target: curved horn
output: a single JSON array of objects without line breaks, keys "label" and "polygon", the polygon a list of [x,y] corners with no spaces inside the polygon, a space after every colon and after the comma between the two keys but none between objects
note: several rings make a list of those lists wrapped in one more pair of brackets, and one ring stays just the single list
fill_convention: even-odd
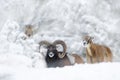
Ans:
[{"label": "curved horn", "polygon": [[65,56],[67,47],[64,41],[60,40],[57,40],[53,42],[53,45],[57,46],[55,45],[60,44],[61,44],[63,48],[63,53],[58,53],[59,58],[63,58]]},{"label": "curved horn", "polygon": [[42,45],[46,45],[47,46],[51,44],[50,42],[46,41],[41,41],[39,44],[39,51],[40,53],[40,48]]}]

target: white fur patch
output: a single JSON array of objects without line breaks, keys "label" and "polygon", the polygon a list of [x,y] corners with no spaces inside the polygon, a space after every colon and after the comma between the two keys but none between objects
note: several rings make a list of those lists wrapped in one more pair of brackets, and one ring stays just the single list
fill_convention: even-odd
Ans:
[{"label": "white fur patch", "polygon": [[71,54],[67,54],[68,57],[71,63],[71,64],[75,64],[75,59]]},{"label": "white fur patch", "polygon": [[87,45],[87,50],[90,56],[92,56],[92,53],[90,48],[90,44]]},{"label": "white fur patch", "polygon": [[49,56],[51,59],[54,55],[54,53],[50,52],[49,55]]}]

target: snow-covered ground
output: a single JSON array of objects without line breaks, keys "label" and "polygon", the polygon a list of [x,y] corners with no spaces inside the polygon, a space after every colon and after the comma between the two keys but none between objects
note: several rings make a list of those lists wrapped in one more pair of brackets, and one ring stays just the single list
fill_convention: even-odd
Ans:
[{"label": "snow-covered ground", "polygon": [[0,66],[0,80],[66,80],[64,79],[71,80],[119,80],[120,78],[119,73],[120,71],[119,66],[120,68],[120,63],[102,63],[98,64],[85,64],[77,65],[77,64],[74,66],[69,67],[67,66],[63,68],[52,68],[46,69],[48,68],[42,69],[40,68],[38,69],[39,68],[35,69],[37,68],[16,67]]},{"label": "snow-covered ground", "polygon": [[[68,80],[120,80],[120,76],[119,75],[120,71],[119,66],[120,68],[120,62],[119,64],[120,58],[120,36],[119,38],[120,33],[119,28],[120,30],[120,1],[118,0],[0,0],[0,80],[63,80],[67,79]],[[76,53],[78,54],[86,61],[85,55],[84,48],[81,43],[82,43],[82,37],[86,34],[88,34],[95,37],[94,41],[100,44],[104,44],[110,47],[113,53],[113,62],[111,63],[88,64],[87,63],[83,64],[77,64],[73,66],[67,66],[62,68],[56,67],[58,68],[46,68],[46,64],[44,60],[44,58],[38,51],[38,43],[42,40],[48,40],[52,42],[58,39],[64,40],[68,46],[67,51],[69,53]],[[23,38],[27,37],[24,33],[24,26],[27,24],[33,24],[34,34],[31,38],[27,38],[25,41]]]}]

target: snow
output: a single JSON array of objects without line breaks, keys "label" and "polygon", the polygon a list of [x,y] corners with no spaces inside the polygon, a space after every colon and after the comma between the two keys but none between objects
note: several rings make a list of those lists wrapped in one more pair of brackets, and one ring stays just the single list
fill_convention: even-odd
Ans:
[{"label": "snow", "polygon": [[[120,5],[119,0],[0,0],[0,56],[0,80],[66,80],[120,80],[120,76],[119,75],[120,71],[119,66],[120,68],[120,62],[119,64],[120,58],[120,36],[119,38],[120,33],[119,28],[120,30],[120,13]],[[64,40],[67,45],[68,46],[67,51],[69,54],[76,53],[81,56],[84,60],[86,64],[76,64],[73,66],[66,66],[62,68],[56,67],[58,68],[47,68],[45,62],[44,57],[41,53],[46,52],[43,48],[40,54],[38,48],[39,44],[38,43],[43,40],[48,40],[50,43],[58,39],[59,39]],[[101,44],[104,44],[110,47],[113,53],[113,62],[111,63],[87,64],[86,61],[85,53],[85,49],[82,44],[82,37],[87,34],[88,34],[94,37],[95,37],[94,42]],[[34,34],[32,37],[28,38],[24,33],[25,25],[29,24],[33,25]]]},{"label": "snow", "polygon": [[0,76],[0,80],[9,80],[7,79],[12,80],[34,80],[32,79],[37,80],[65,80],[63,79],[72,80],[91,80],[89,79],[96,80],[119,80],[120,78],[119,74],[120,70],[119,71],[120,63],[101,63],[99,64],[79,64],[81,65],[76,64],[75,66],[67,66],[63,68],[48,68],[50,69],[46,68],[44,69],[39,68],[38,70],[38,68],[34,68],[20,67],[15,67],[1,66],[0,68],[0,72],[1,70],[0,74],[4,74]]}]

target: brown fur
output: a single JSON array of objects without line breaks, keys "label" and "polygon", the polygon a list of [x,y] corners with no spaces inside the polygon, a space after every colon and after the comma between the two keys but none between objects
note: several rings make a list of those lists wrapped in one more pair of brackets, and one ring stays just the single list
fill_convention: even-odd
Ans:
[{"label": "brown fur", "polygon": [[[87,61],[88,63],[104,62],[105,61],[108,62],[109,61],[111,62],[112,61],[112,52],[111,52],[110,48],[108,48],[107,46],[104,46],[104,45],[99,45],[99,44],[96,44],[92,42],[92,40],[90,39],[89,42],[87,46],[88,47],[89,44],[89,48],[86,48],[86,57],[87,57]],[[90,49],[90,50],[92,54],[91,55],[88,49]],[[87,42],[88,40],[86,40]],[[86,38],[87,39],[87,38]]]},{"label": "brown fur", "polygon": [[31,37],[33,34],[33,30],[32,25],[26,25],[25,28],[25,34],[29,37]]},{"label": "brown fur", "polygon": [[72,54],[72,55],[75,59],[75,63],[79,64],[84,63],[83,59],[78,55],[76,54]]},{"label": "brown fur", "polygon": [[107,63],[108,62],[112,62],[112,60],[113,56],[111,51],[110,48],[109,48],[106,46],[104,46],[106,50],[106,55],[105,53]]},{"label": "brown fur", "polygon": [[62,64],[66,65],[64,66],[68,66],[72,65],[67,55],[63,58],[63,60]]}]

